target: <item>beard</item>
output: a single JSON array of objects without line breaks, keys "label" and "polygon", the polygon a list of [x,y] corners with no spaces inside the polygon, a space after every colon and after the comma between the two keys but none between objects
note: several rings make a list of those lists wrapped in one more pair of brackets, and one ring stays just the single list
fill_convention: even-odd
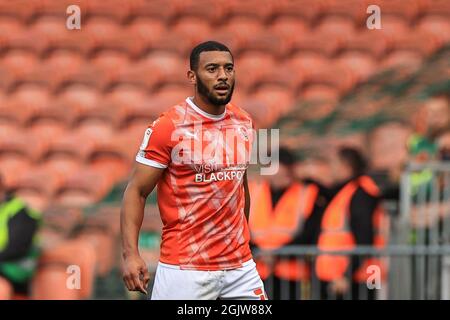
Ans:
[{"label": "beard", "polygon": [[212,104],[212,105],[219,106],[228,104],[231,100],[234,89],[234,82],[231,86],[228,95],[224,97],[216,97],[211,89],[209,91],[205,84],[201,81],[199,77],[197,75],[197,84],[198,92],[203,96],[207,98],[208,102]]}]

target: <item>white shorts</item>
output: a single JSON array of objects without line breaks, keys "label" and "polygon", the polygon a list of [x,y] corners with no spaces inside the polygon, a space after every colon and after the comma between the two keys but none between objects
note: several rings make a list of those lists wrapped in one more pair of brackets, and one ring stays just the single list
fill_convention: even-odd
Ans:
[{"label": "white shorts", "polygon": [[242,267],[236,269],[215,271],[182,270],[177,266],[159,262],[157,268],[151,298],[153,300],[214,300],[218,299],[227,300],[263,300],[267,299],[263,283],[256,269],[256,264],[252,259],[242,264]]}]

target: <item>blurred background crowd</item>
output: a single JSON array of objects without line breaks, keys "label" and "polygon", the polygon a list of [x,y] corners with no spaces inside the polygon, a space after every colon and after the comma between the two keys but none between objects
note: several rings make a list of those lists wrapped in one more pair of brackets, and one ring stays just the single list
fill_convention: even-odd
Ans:
[{"label": "blurred background crowd", "polygon": [[[251,228],[252,246],[270,298],[287,299],[350,298],[373,299],[405,297],[402,292],[392,293],[403,265],[391,256],[380,257],[349,255],[320,255],[313,251],[305,253],[300,247],[353,250],[360,246],[382,249],[395,244],[438,246],[438,256],[409,257],[404,262],[411,272],[406,278],[408,298],[450,299],[450,267],[443,251],[448,250],[450,230],[447,205],[450,167],[444,164],[450,159],[450,2],[446,0],[181,0],[0,0],[0,281],[0,299],[65,299],[140,298],[126,292],[120,276],[119,211],[124,187],[146,127],[167,108],[193,94],[186,79],[189,52],[199,41],[216,40],[228,45],[235,57],[237,83],[232,102],[252,114],[257,128],[280,128],[280,169],[275,176],[260,176],[254,167],[249,173],[252,196]],[[161,225],[154,193],[148,198],[140,246],[152,272],[157,264]],[[366,265],[378,266],[382,274],[383,290],[368,290],[364,276]],[[75,4],[81,8],[81,30],[66,29],[67,7]],[[381,8],[381,29],[367,29],[368,6],[375,4]],[[79,265],[81,272],[81,290],[71,290],[67,284],[69,265]],[[279,255],[272,251],[298,245],[298,250]]]}]

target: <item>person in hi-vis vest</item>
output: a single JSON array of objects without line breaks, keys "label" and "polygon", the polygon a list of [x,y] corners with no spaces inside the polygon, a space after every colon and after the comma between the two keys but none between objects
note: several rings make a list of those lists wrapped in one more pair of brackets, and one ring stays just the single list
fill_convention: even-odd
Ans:
[{"label": "person in hi-vis vest", "polygon": [[[279,149],[279,169],[275,175],[262,177],[261,181],[250,181],[249,186],[251,197],[250,219],[249,223],[251,235],[251,249],[258,249],[265,252],[256,259],[257,269],[265,284],[266,290],[270,299],[299,299],[301,295],[301,283],[310,279],[310,267],[307,262],[302,259],[285,257],[276,257],[270,254],[270,251],[292,244],[307,244],[305,238],[311,238],[303,234],[306,225],[311,225],[311,216],[316,215],[315,204],[320,190],[318,185],[311,183],[307,184],[295,181],[294,166],[296,161],[292,152],[284,148]],[[308,231],[312,231],[313,227],[308,227]]]},{"label": "person in hi-vis vest", "polygon": [[[337,156],[332,162],[333,173],[336,183],[334,190],[334,195],[323,214],[318,241],[318,249],[325,251],[332,251],[339,250],[350,251],[358,245],[384,247],[386,240],[387,218],[380,204],[380,192],[374,181],[365,174],[367,166],[365,159],[358,150],[347,147],[343,147],[338,150]],[[385,277],[386,267],[381,259],[374,257],[366,257],[343,255],[321,254],[316,258],[315,273],[321,284],[321,299],[375,299],[377,291],[367,285],[367,281],[370,275],[368,267],[374,266],[379,268],[380,281]]]},{"label": "person in hi-vis vest", "polygon": [[41,214],[35,210],[27,206],[25,202],[16,196],[3,184],[2,178],[0,175],[0,300],[4,300],[16,298],[23,298],[28,296],[30,292],[30,283],[37,267],[37,263],[40,253],[40,249],[38,245],[37,231],[42,222]]}]

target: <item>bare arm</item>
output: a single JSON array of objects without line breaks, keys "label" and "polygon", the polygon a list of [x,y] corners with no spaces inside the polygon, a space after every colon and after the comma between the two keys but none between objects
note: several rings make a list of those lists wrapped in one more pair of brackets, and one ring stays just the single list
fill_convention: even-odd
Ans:
[{"label": "bare arm", "polygon": [[250,194],[248,184],[247,176],[247,172],[245,172],[244,177],[244,182],[243,180],[244,185],[245,199],[245,204],[244,211],[247,221],[248,222],[249,222],[250,206]]},{"label": "bare arm", "polygon": [[143,221],[145,204],[147,197],[152,191],[157,183],[164,169],[155,168],[137,163],[124,194],[120,219],[121,233],[124,264],[124,281],[130,291],[134,291],[138,290],[144,293],[147,293],[145,289],[149,278],[146,264],[140,256],[138,249],[138,241],[140,229]]}]

